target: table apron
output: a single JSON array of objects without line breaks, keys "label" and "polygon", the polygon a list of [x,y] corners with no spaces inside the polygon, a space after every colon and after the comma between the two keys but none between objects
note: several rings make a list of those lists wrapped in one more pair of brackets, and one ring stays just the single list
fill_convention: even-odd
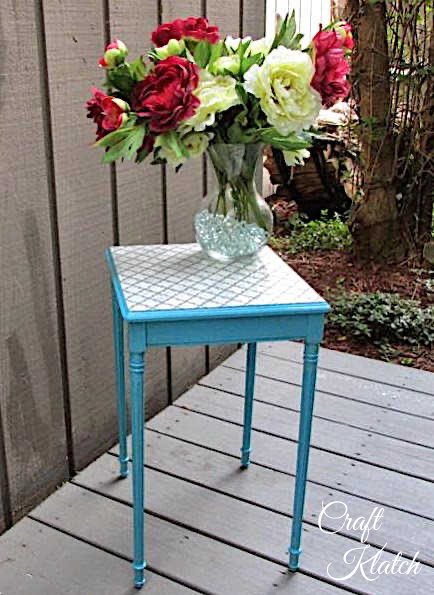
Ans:
[{"label": "table apron", "polygon": [[322,338],[324,322],[324,314],[306,314],[293,315],[259,316],[232,318],[166,321],[141,323],[130,323],[130,343],[136,344],[134,348],[157,346],[168,346],[214,344],[222,343],[271,341],[301,339],[311,342],[319,342]]}]

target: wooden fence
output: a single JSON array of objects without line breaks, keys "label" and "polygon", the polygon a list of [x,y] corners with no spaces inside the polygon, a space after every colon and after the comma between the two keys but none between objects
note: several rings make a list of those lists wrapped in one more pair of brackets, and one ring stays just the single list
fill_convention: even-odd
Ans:
[{"label": "wooden fence", "polygon": [[[297,24],[297,30],[305,36],[304,41],[307,45],[318,30],[321,23],[324,26],[329,25],[331,18],[331,12],[332,0],[268,0],[266,8],[267,13],[266,20],[267,36],[274,32],[275,17],[276,13],[283,17],[288,13],[294,11]],[[339,0],[333,0],[335,3]]]},{"label": "wooden fence", "polygon": [[[90,148],[95,128],[85,117],[84,102],[89,96],[90,84],[101,85],[102,75],[96,64],[106,42],[117,36],[128,44],[132,56],[145,53],[151,32],[159,22],[203,13],[225,33],[263,36],[265,24],[265,0],[205,0],[2,0],[0,7],[0,91],[2,132],[0,154],[1,205],[0,256],[2,278],[0,296],[0,532],[12,524],[61,483],[107,449],[116,439],[110,293],[103,251],[110,244],[185,242],[193,240],[192,217],[207,183],[206,166],[200,161],[189,163],[180,173],[154,166],[129,163],[114,167],[100,165],[101,153]],[[187,348],[170,350],[158,349],[149,352],[147,417],[162,409],[228,353],[227,348]]]}]

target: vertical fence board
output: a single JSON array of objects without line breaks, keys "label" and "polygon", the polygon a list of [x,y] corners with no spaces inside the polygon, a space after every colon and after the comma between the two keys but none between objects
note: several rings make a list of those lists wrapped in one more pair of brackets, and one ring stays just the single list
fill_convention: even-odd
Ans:
[{"label": "vertical fence board", "polygon": [[[322,0],[321,3],[321,21],[320,21],[325,28],[331,21],[331,0]],[[313,29],[313,33],[315,33],[317,28],[316,27]],[[314,14],[315,16],[315,11]]]},{"label": "vertical fence board", "polygon": [[276,0],[275,3],[275,12],[281,16],[282,18],[286,18],[285,17],[288,12],[292,12],[293,8],[292,4],[298,4],[298,0],[295,1],[297,2],[291,2],[291,0]]},{"label": "vertical fence board", "polygon": [[70,389],[73,442],[76,467],[80,468],[104,451],[115,439],[116,433],[110,295],[107,270],[104,260],[104,249],[113,242],[110,175],[109,166],[101,166],[101,152],[90,147],[94,139],[94,126],[85,118],[84,102],[89,96],[91,83],[101,88],[101,74],[96,62],[104,47],[103,3],[98,1],[77,0],[73,2],[46,0],[44,6],[56,182],[60,251],[62,268],[67,354]]},{"label": "vertical fence board", "polygon": [[2,277],[0,288],[0,394],[1,422],[0,457],[6,457],[6,461],[0,460],[2,466],[0,495],[10,502],[12,520],[16,520],[66,478],[68,473],[57,321],[53,263],[46,146],[44,142],[46,99],[43,95],[44,64],[38,5],[24,0],[5,0],[0,6],[2,60],[1,103],[3,109],[0,157],[0,175],[2,182],[2,214],[0,232],[0,254]]},{"label": "vertical fence board", "polygon": [[[242,7],[242,17],[241,28],[243,36],[250,36],[254,39],[261,38],[265,36],[266,16],[266,0],[244,0]],[[263,192],[263,173],[262,160],[258,165],[256,179],[256,185],[262,195]]]},{"label": "vertical fence board", "polygon": [[[168,239],[169,243],[185,243],[194,241],[193,221],[195,212],[199,206],[203,190],[203,173],[202,160],[196,159],[187,162],[177,174],[169,164],[166,169],[167,219]],[[180,395],[200,377],[205,374],[205,348],[201,347],[171,348],[171,390],[173,399]],[[185,18],[189,16],[200,16],[202,9],[200,0],[186,0],[181,3],[174,0],[163,0],[162,5],[162,16],[163,22],[171,21],[177,18]]]},{"label": "vertical fence board", "polygon": [[[141,164],[128,161],[116,165],[117,206],[119,217],[119,236],[120,244],[143,244],[164,243],[164,227],[161,167],[150,165],[150,159]],[[119,38],[129,47],[129,56],[130,62],[142,54],[147,62],[147,53],[150,47],[150,35],[158,24],[158,1],[145,3],[140,0],[111,0],[109,4],[110,39]],[[152,416],[168,404],[167,354],[165,347],[148,350],[147,359],[146,388],[146,416]]]},{"label": "vertical fence board", "polygon": [[311,0],[303,0],[300,4],[300,18],[299,31],[304,35],[303,44],[305,46],[309,43],[311,38],[310,34],[311,26]]},{"label": "vertical fence board", "polygon": [[[220,37],[223,38],[229,35],[236,38],[241,34],[240,11],[239,3],[232,0],[222,0],[218,3],[208,0],[206,6],[206,16],[211,25],[217,25],[219,28]],[[211,369],[217,366],[234,352],[237,347],[236,343],[227,345],[209,346],[209,365]],[[207,193],[211,193],[216,186],[217,183],[211,162],[207,158]]]},{"label": "vertical fence board", "polygon": [[262,38],[265,34],[265,0],[243,0],[242,30],[243,36],[249,35],[253,38]]},{"label": "vertical fence board", "polygon": [[[204,173],[201,160],[188,162],[178,175],[169,166],[163,181],[160,168],[130,163],[117,165],[115,170],[101,164],[101,152],[90,147],[94,139],[94,126],[85,118],[84,102],[89,96],[91,83],[101,89],[103,74],[96,64],[108,35],[125,40],[132,54],[146,53],[150,33],[157,23],[161,8],[164,22],[178,17],[199,16],[204,9],[224,34],[237,35],[241,4],[227,0],[215,7],[210,0],[191,0],[181,3],[174,0],[98,0],[67,3],[63,0],[7,0],[1,5],[4,81],[1,98],[5,106],[19,106],[31,134],[20,133],[16,118],[4,118],[1,176],[4,192],[1,261],[4,281],[0,288],[0,326],[4,339],[0,356],[1,391],[0,396],[0,532],[9,502],[15,519],[68,476],[67,443],[64,413],[61,351],[64,341],[57,324],[65,331],[65,360],[70,399],[73,457],[78,470],[107,448],[116,438],[116,431],[110,297],[104,251],[118,235],[121,243],[193,242],[193,217],[204,190]],[[174,399],[205,372],[205,348],[172,349],[171,366],[172,392]],[[153,414],[168,402],[166,351],[159,350],[149,356],[150,374],[148,387],[151,401],[147,414]],[[258,37],[264,35],[264,2],[245,0],[242,22],[243,34]],[[219,359],[211,356],[213,366]]]},{"label": "vertical fence board", "polygon": [[319,25],[327,26],[331,20],[331,0],[267,0],[267,34],[269,25],[275,17],[275,12],[279,13],[283,18],[286,13],[285,5],[287,5],[287,9],[290,15],[294,9],[298,30],[305,36],[303,42],[304,47],[310,43],[311,39],[319,29]]},{"label": "vertical fence board", "polygon": [[273,39],[275,34],[276,17],[277,9],[277,0],[266,0],[266,34],[267,38]]}]

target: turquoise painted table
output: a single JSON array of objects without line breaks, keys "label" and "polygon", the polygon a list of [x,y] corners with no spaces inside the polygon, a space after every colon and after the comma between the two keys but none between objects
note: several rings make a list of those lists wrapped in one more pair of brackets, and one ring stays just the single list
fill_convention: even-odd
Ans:
[{"label": "turquoise painted table", "polygon": [[253,260],[223,264],[207,259],[197,244],[177,245],[124,246],[110,248],[107,253],[113,292],[113,318],[117,387],[120,475],[126,478],[128,471],[127,432],[123,331],[124,320],[128,326],[128,362],[131,390],[132,448],[134,538],[134,584],[138,589],[145,583],[144,522],[144,378],[146,349],[155,346],[180,346],[244,342],[248,344],[245,392],[244,423],[241,453],[241,466],[247,468],[250,461],[250,445],[253,404],[256,351],[256,342],[303,339],[305,344],[301,405],[292,527],[289,551],[289,569],[294,571],[298,568],[304,503],[319,343],[323,335],[324,317],[330,307],[311,287],[267,247]]}]

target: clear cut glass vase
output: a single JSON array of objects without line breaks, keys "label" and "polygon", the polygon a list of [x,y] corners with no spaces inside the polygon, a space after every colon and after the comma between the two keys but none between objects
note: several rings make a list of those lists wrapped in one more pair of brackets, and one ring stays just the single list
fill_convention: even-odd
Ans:
[{"label": "clear cut glass vase", "polygon": [[255,180],[256,168],[262,149],[262,144],[231,144],[217,143],[209,145],[208,152],[215,173],[216,183],[213,190],[204,199],[195,217],[196,238],[202,249],[209,257],[222,262],[229,262],[254,256],[267,242],[273,227],[273,216],[270,208],[257,191]]}]

